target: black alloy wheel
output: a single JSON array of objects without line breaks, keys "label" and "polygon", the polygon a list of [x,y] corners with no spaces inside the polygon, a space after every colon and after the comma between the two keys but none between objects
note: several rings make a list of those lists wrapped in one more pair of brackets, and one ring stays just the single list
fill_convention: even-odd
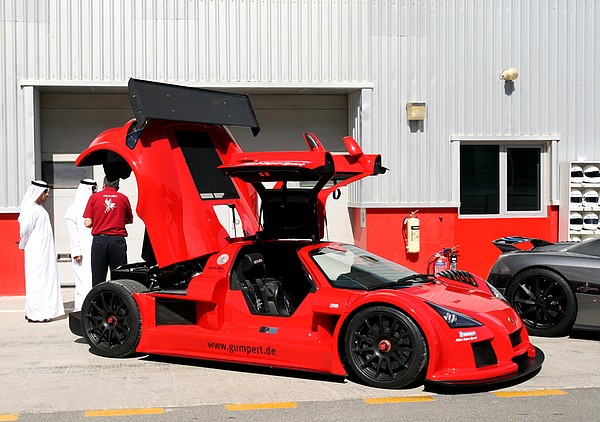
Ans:
[{"label": "black alloy wheel", "polygon": [[516,276],[507,289],[507,299],[519,315],[530,334],[536,336],[558,336],[566,334],[570,329],[575,321],[577,312],[576,299],[574,294],[567,282],[559,275],[549,270],[543,269],[529,269]]},{"label": "black alloy wheel", "polygon": [[141,337],[142,325],[140,310],[132,294],[147,291],[146,287],[136,281],[128,280],[119,280],[117,281],[106,281],[94,287],[86,297],[82,306],[81,318],[82,330],[92,352],[98,355],[106,357],[124,357],[134,353]]},{"label": "black alloy wheel", "polygon": [[413,320],[402,312],[394,308],[386,306],[375,306],[361,310],[351,319],[346,332],[345,344],[348,361],[353,373],[361,380],[371,386],[382,388],[402,388],[415,382],[423,375],[427,365],[428,357],[426,342],[420,330]]}]

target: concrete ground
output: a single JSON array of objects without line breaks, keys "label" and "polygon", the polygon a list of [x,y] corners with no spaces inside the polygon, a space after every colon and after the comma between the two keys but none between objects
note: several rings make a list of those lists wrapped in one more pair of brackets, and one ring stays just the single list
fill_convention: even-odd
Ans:
[{"label": "concrete ground", "polygon": [[[0,413],[75,411],[75,410],[189,406],[212,404],[230,404],[299,401],[320,401],[424,395],[432,394],[424,386],[403,390],[390,390],[376,389],[337,378],[291,371],[284,371],[190,360],[140,356],[124,359],[108,359],[91,354],[86,343],[69,331],[67,317],[42,324],[27,323],[24,318],[24,297],[0,297]],[[585,335],[557,338],[532,338],[533,343],[544,351],[546,359],[541,372],[529,380],[503,388],[512,391],[517,390],[600,387],[600,335]],[[66,310],[73,309],[73,287],[62,287]]]}]

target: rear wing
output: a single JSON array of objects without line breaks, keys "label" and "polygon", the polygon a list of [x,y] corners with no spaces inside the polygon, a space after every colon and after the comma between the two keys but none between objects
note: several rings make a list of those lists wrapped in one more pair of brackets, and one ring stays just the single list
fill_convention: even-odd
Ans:
[{"label": "rear wing", "polygon": [[516,245],[522,243],[530,242],[534,248],[540,246],[545,246],[555,244],[551,242],[537,238],[530,238],[518,236],[509,236],[497,239],[492,242],[500,251],[505,252],[520,250]]},{"label": "rear wing", "polygon": [[131,78],[128,83],[130,101],[136,121],[131,127],[127,139],[127,144],[132,150],[139,139],[140,133],[150,120],[157,119],[181,122],[199,123],[250,127],[254,136],[259,133],[260,128],[249,97],[245,95],[154,82]]}]

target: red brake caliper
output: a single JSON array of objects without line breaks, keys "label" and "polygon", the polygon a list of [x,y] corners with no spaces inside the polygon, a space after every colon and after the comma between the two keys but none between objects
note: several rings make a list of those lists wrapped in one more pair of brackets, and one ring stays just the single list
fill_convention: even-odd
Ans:
[{"label": "red brake caliper", "polygon": [[386,353],[390,351],[392,347],[392,345],[390,341],[388,340],[381,340],[379,343],[379,349],[381,352]]}]

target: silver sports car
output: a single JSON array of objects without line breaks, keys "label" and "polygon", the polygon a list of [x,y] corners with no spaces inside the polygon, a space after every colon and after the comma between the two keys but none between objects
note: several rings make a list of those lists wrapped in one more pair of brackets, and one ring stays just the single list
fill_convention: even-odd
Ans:
[{"label": "silver sports car", "polygon": [[[502,252],[488,274],[488,282],[497,288],[515,309],[522,319],[530,334],[538,336],[558,336],[566,334],[572,328],[584,330],[600,330],[600,238],[582,242],[560,242],[554,243],[538,239],[519,237],[504,237],[493,242]],[[529,242],[533,248],[521,249],[524,242]]]}]

